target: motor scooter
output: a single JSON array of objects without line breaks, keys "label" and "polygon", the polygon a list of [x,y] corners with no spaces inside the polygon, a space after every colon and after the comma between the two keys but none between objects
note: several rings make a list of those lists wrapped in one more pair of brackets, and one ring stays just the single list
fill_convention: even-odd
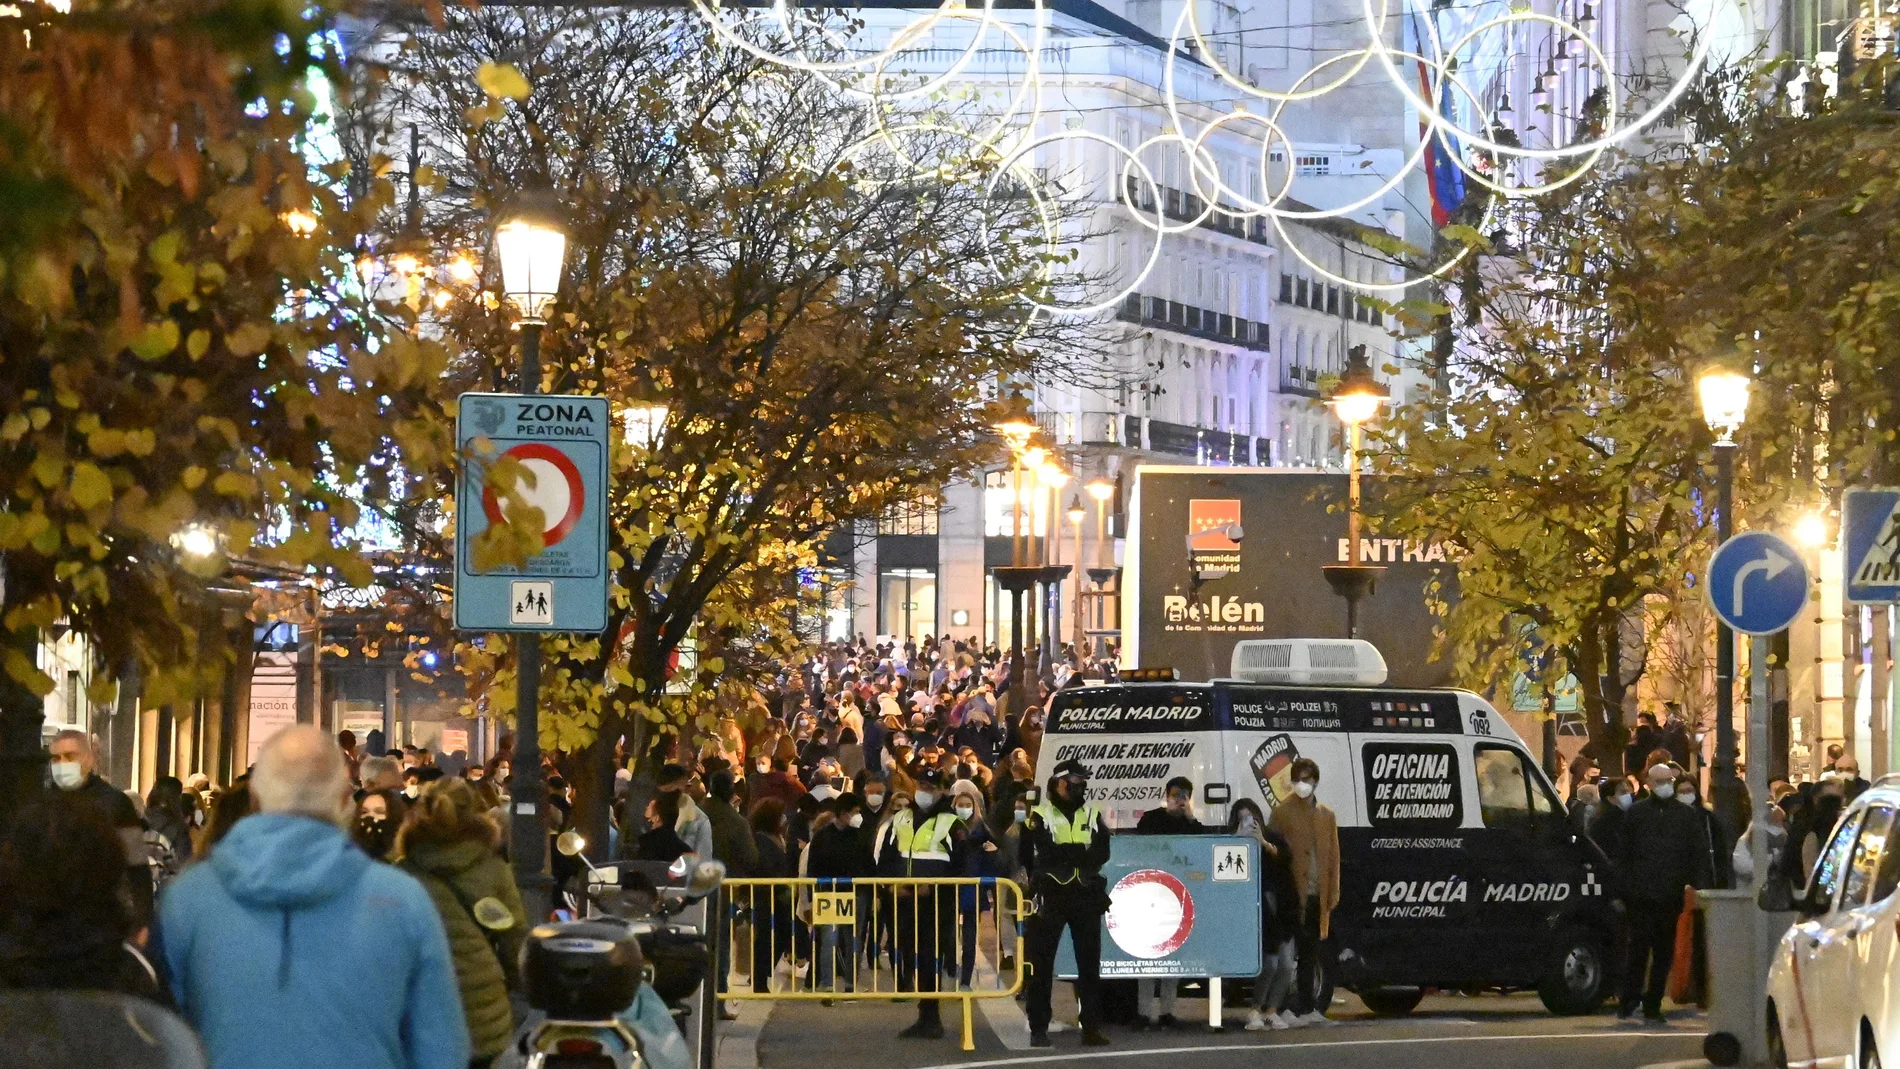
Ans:
[{"label": "motor scooter", "polygon": [[[690,1069],[710,1062],[710,1036],[683,1034],[687,1019],[697,1025],[707,1020],[709,1000],[688,1001],[707,983],[713,969],[707,926],[680,917],[717,891],[727,872],[720,862],[687,854],[660,871],[668,883],[661,887],[639,867],[588,865],[585,889],[568,895],[571,912],[585,917],[536,926],[523,942],[521,970],[527,1001],[547,1017],[525,1031],[519,1043],[528,1069]],[[557,850],[585,861],[583,839],[571,831],[557,838]],[[696,1058],[686,1039],[705,1052]]]}]

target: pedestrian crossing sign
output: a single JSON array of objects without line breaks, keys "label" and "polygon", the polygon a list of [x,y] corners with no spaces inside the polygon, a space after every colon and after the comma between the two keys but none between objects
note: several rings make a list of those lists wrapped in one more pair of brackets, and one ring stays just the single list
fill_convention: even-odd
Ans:
[{"label": "pedestrian crossing sign", "polygon": [[856,922],[856,891],[820,891],[813,894],[811,923],[815,925],[850,925]]},{"label": "pedestrian crossing sign", "polygon": [[1841,542],[1846,583],[1846,600],[1852,603],[1886,604],[1900,602],[1900,488],[1851,488],[1844,494]]}]

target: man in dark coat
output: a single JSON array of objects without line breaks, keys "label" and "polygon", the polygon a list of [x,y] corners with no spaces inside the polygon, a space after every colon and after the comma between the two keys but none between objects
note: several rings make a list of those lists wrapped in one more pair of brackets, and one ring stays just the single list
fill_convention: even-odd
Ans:
[{"label": "man in dark coat", "polygon": [[1658,745],[1660,731],[1653,713],[1644,712],[1638,714],[1638,724],[1624,753],[1624,771],[1626,775],[1646,775],[1645,759]]},{"label": "man in dark coat", "polygon": [[1661,764],[1648,771],[1649,796],[1631,806],[1623,833],[1617,874],[1627,910],[1628,946],[1618,1019],[1632,1018],[1640,1002],[1645,1021],[1662,1023],[1661,1003],[1673,959],[1677,919],[1682,910],[1686,887],[1707,888],[1715,882],[1704,821],[1689,807],[1674,800],[1675,772]]}]

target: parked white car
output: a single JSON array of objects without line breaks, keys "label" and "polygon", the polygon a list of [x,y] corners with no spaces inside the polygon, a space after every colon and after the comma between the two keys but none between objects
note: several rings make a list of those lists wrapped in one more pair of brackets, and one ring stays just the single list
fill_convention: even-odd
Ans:
[{"label": "parked white car", "polygon": [[1895,822],[1900,811],[1900,785],[1882,784],[1863,793],[1843,812],[1810,877],[1810,895],[1801,906],[1804,917],[1783,936],[1768,975],[1767,1039],[1772,1064],[1783,1069],[1875,1069],[1890,1055],[1900,1067],[1900,900],[1900,840]]}]

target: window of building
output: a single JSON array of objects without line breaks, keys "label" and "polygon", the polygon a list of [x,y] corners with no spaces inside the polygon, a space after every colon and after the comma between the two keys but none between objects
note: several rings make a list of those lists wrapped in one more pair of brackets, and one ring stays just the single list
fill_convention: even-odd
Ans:
[{"label": "window of building", "polygon": [[1302,307],[1308,306],[1308,292],[1309,286],[1307,278],[1301,277],[1296,280],[1294,303]]},{"label": "window of building", "polygon": [[877,524],[878,535],[924,535],[933,536],[938,534],[939,501],[934,495],[926,499],[900,504],[887,511]]},{"label": "window of building", "polygon": [[1338,314],[1340,307],[1340,291],[1337,286],[1327,285],[1325,299],[1326,300],[1325,311],[1329,314]]},{"label": "window of building", "polygon": [[1279,275],[1280,283],[1278,300],[1282,303],[1292,303],[1294,298],[1293,276],[1284,272]]},{"label": "window of building", "polygon": [[899,639],[921,639],[937,631],[936,613],[937,609],[936,573],[930,569],[900,568],[880,572],[878,596],[878,633]]}]

